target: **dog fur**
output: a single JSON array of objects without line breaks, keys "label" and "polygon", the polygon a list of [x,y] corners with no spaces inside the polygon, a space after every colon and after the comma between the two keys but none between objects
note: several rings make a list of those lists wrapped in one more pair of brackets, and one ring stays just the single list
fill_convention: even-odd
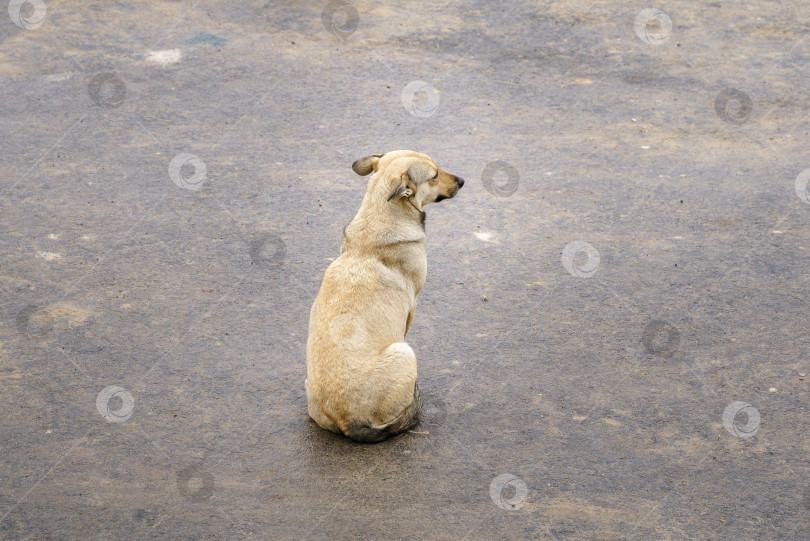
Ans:
[{"label": "dog fur", "polygon": [[405,339],[414,315],[417,297],[425,282],[427,268],[425,246],[424,205],[453,197],[464,183],[463,179],[439,169],[428,155],[412,151],[396,151],[366,157],[354,162],[352,168],[359,176],[371,175],[359,211],[344,229],[340,255],[326,270],[320,290],[311,309],[307,347],[307,378],[305,382],[309,415],[319,426],[362,442],[378,442],[413,427],[417,423],[421,404],[420,392],[416,384],[417,364],[414,352]]}]

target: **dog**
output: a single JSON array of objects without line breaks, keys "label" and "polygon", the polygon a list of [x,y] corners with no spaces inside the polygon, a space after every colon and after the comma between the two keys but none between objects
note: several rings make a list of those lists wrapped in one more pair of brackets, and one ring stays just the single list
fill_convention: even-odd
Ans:
[{"label": "dog", "polygon": [[359,211],[344,229],[339,257],[329,265],[310,313],[307,346],[307,376],[305,383],[309,416],[320,426],[360,442],[377,443],[411,428],[418,422],[422,402],[417,384],[417,364],[414,352],[405,339],[414,316],[417,297],[426,281],[425,214],[423,209],[427,204],[453,198],[464,184],[464,179],[439,169],[429,156],[413,151],[401,150],[366,157],[353,162],[352,169],[360,176],[370,175]]}]

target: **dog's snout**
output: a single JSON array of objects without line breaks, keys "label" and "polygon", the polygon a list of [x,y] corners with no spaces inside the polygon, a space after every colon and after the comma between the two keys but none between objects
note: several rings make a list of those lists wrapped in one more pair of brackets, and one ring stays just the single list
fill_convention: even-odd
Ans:
[{"label": "dog's snout", "polygon": [[464,185],[465,181],[464,179],[460,177],[456,177],[456,180],[459,187],[460,188]]}]

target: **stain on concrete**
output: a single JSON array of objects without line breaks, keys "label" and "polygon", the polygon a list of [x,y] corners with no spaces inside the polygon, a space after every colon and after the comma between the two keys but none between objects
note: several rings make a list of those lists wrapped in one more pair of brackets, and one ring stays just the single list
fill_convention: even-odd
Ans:
[{"label": "stain on concrete", "polygon": [[217,35],[206,32],[198,31],[186,41],[190,44],[207,44],[217,48],[221,48],[225,46],[228,40]]}]

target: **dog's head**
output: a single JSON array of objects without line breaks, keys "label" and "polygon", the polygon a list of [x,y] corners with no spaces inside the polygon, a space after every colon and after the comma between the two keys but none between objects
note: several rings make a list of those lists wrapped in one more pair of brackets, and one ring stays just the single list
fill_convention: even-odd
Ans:
[{"label": "dog's head", "polygon": [[378,155],[371,155],[354,162],[352,168],[358,175],[365,176],[373,172],[377,173],[369,181],[368,190],[374,192],[375,196],[383,198],[390,202],[408,201],[420,210],[424,205],[454,197],[464,183],[464,179],[439,169],[430,157],[424,154],[412,151],[401,150]]}]

